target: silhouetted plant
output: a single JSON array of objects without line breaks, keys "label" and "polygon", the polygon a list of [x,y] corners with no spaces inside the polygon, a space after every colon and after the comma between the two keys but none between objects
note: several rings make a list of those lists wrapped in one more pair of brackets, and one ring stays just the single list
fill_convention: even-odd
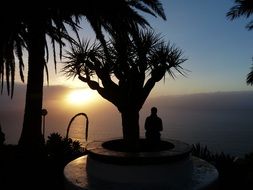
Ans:
[{"label": "silhouetted plant", "polygon": [[[127,146],[132,150],[137,147],[139,139],[139,112],[156,83],[165,77],[167,72],[173,78],[176,76],[173,69],[184,75],[181,65],[186,59],[182,57],[182,51],[174,45],[163,41],[160,35],[155,34],[152,30],[141,30],[133,35],[127,37],[116,34],[114,34],[107,43],[106,48],[100,43],[89,44],[89,41],[83,42],[77,46],[73,44],[71,51],[67,51],[65,65],[63,70],[68,77],[77,77],[92,89],[97,91],[101,96],[115,105],[121,114],[122,120],[123,138]],[[93,79],[97,76],[97,81]]]},{"label": "silhouetted plant", "polygon": [[251,189],[248,187],[252,187],[253,184],[251,180],[253,176],[252,173],[253,172],[252,168],[250,169],[251,162],[253,165],[253,155],[252,157],[249,155],[244,158],[238,158],[234,156],[232,156],[223,152],[219,153],[214,153],[207,148],[207,146],[203,146],[198,143],[191,146],[193,147],[192,151],[192,155],[203,159],[206,160],[214,165],[217,169],[219,173],[219,183],[220,189]]},{"label": "silhouetted plant", "polygon": [[74,141],[70,138],[64,138],[58,133],[51,133],[48,137],[48,139],[46,143],[46,148],[49,158],[49,159],[61,161],[64,164],[68,163],[69,161],[74,159],[75,158],[84,154],[84,151],[82,147],[80,142],[75,140]]},{"label": "silhouetted plant", "polygon": [[225,165],[222,163],[231,164],[234,162],[235,158],[235,157],[228,154],[223,153],[225,152],[216,153],[218,152],[214,153],[213,152],[209,150],[207,146],[203,146],[199,143],[192,145],[192,153],[193,155],[208,161],[211,162],[215,165]]},{"label": "silhouetted plant", "polygon": [[[249,18],[253,13],[253,1],[251,0],[234,0],[234,6],[229,9],[231,10],[228,11],[226,16],[231,20],[233,20],[240,17],[244,17]],[[252,30],[253,28],[253,20],[251,20],[246,26],[246,27],[248,30]]]},{"label": "silhouetted plant", "polygon": [[[231,10],[228,11],[226,16],[231,20],[233,20],[240,17],[244,17],[248,18],[253,15],[253,1],[251,0],[234,0],[234,6],[229,9]],[[253,85],[253,66],[251,67],[251,71],[252,72],[248,73],[246,81],[248,85]],[[248,30],[252,30],[253,28],[253,20],[251,20],[246,26],[246,27]]]},{"label": "silhouetted plant", "polygon": [[0,147],[4,145],[5,139],[5,134],[3,133],[1,125],[0,126]]},{"label": "silhouetted plant", "polygon": [[76,140],[72,142],[72,148],[73,152],[77,154],[82,153],[83,153],[83,148],[81,147],[81,143],[78,141]]},{"label": "silhouetted plant", "polygon": [[208,150],[207,146],[204,146],[204,147],[199,144],[201,143],[196,143],[198,144],[193,144],[192,147],[192,153],[193,155],[208,161],[212,160],[212,156],[213,156],[211,152],[209,151],[211,150]]},{"label": "silhouetted plant", "polygon": [[[246,81],[248,85],[253,85],[253,63],[251,67],[251,71],[252,72],[248,73]],[[253,58],[252,59],[253,61]]]}]

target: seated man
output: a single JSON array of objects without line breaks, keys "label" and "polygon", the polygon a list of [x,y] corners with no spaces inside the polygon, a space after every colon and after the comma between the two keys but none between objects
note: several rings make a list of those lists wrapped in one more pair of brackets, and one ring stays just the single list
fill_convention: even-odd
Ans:
[{"label": "seated man", "polygon": [[163,129],[162,119],[157,116],[157,109],[156,107],[152,107],[151,110],[151,115],[146,118],[145,123],[145,127],[146,133],[145,133],[147,141],[151,143],[151,145],[154,144],[158,144],[156,143],[160,142],[160,135],[161,137],[160,131],[164,130]]}]

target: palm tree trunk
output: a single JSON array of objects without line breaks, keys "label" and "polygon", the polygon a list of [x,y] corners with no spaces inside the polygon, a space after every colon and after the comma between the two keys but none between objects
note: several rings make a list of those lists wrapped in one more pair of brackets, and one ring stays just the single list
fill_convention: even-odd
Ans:
[{"label": "palm tree trunk", "polygon": [[29,54],[28,61],[28,74],[26,96],[26,101],[24,115],[23,126],[21,136],[18,144],[30,150],[37,150],[41,148],[43,144],[44,140],[42,134],[42,117],[41,113],[42,109],[43,93],[43,72],[45,61],[44,56],[45,52],[44,48],[45,40],[45,34],[43,29],[43,25],[33,23],[30,25],[28,50]]},{"label": "palm tree trunk", "polygon": [[133,110],[126,110],[121,112],[122,119],[123,133],[123,137],[126,147],[129,151],[137,151],[138,149],[140,133],[139,130],[139,111]]}]

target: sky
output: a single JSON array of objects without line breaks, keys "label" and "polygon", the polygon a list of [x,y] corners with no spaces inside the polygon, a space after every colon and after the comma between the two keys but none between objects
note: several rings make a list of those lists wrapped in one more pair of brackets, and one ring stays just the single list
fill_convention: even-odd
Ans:
[{"label": "sky", "polygon": [[[252,86],[246,85],[246,77],[249,72],[252,65],[253,47],[253,31],[249,31],[244,27],[249,21],[249,19],[242,18],[232,21],[228,20],[226,14],[233,5],[233,0],[193,0],[189,1],[185,0],[163,0],[162,2],[167,20],[165,21],[161,18],[156,18],[150,15],[142,14],[148,21],[156,33],[160,33],[164,40],[172,43],[183,50],[183,56],[188,59],[182,65],[187,72],[187,76],[178,75],[175,80],[168,76],[165,81],[159,82],[153,90],[151,96],[174,94],[187,94],[207,92],[232,91],[243,91],[252,90]],[[86,86],[77,80],[73,81],[72,79],[66,80],[66,77],[60,72],[62,64],[58,64],[58,71],[56,75],[52,64],[49,63],[50,71],[50,84],[55,85]],[[94,38],[94,34],[86,22],[81,33],[82,38],[86,39]]]},{"label": "sky", "polygon": [[175,1],[163,1],[164,8],[168,19],[163,23],[161,19],[151,20],[155,29],[163,34],[165,38],[171,41],[181,48],[184,52],[185,57],[189,59],[183,65],[185,69],[190,70],[187,77],[180,76],[174,81],[168,80],[168,88],[164,87],[163,93],[182,94],[204,92],[229,91],[252,90],[252,86],[247,86],[245,82],[246,75],[250,71],[253,46],[253,31],[246,31],[245,26],[248,20],[240,19],[233,21],[228,20],[225,16],[229,9],[233,5],[233,1],[229,0],[207,0],[203,1],[197,0],[188,1],[184,0],[179,0]]},{"label": "sky", "polygon": [[[160,33],[165,41],[170,42],[183,51],[183,55],[187,60],[182,65],[188,76],[184,76],[177,74],[177,79],[173,79],[169,76],[166,76],[166,79],[159,82],[152,91],[151,96],[185,94],[227,91],[244,91],[252,90],[252,86],[246,85],[246,77],[253,63],[252,59],[253,55],[253,31],[248,31],[245,27],[250,20],[245,18],[240,18],[232,21],[227,18],[226,14],[233,5],[233,0],[193,0],[189,1],[185,0],[161,0],[167,19],[165,20],[159,17],[154,17],[150,15],[141,13],[156,33]],[[52,59],[48,62],[50,85],[61,85],[84,88],[88,87],[77,79],[67,79],[61,71],[62,63],[58,60],[57,72],[55,71]],[[82,39],[95,39],[94,33],[90,28],[88,23],[83,22],[81,26],[80,35]],[[21,81],[20,80],[17,72],[17,82]],[[66,45],[65,51],[68,47]]]},{"label": "sky", "polygon": [[[248,31],[245,27],[249,20],[242,18],[232,21],[226,19],[226,14],[233,5],[233,0],[162,0],[163,5],[167,19],[167,21],[144,14],[143,15],[157,33],[160,33],[165,41],[169,41],[183,50],[183,55],[188,60],[182,64],[183,68],[188,71],[186,76],[179,75],[174,79],[168,76],[154,87],[141,113],[141,122],[149,112],[149,107],[153,101],[149,98],[163,97],[162,99],[171,105],[175,99],[167,98],[176,95],[181,98],[174,102],[180,102],[184,99],[183,104],[188,106],[189,110],[197,106],[199,98],[198,94],[217,94],[230,92],[225,95],[233,95],[234,92],[239,92],[252,91],[253,87],[246,84],[246,76],[250,71],[252,65],[253,47],[253,31]],[[121,125],[119,112],[108,102],[102,99],[96,92],[89,89],[87,85],[75,79],[67,79],[61,71],[61,63],[57,63],[57,73],[54,69],[54,65],[50,59],[48,64],[49,72],[49,85],[45,82],[43,107],[48,108],[47,123],[47,134],[51,133],[58,126],[57,130],[64,134],[68,122],[75,113],[84,112],[88,114],[91,119],[91,125],[98,127],[101,133],[106,133],[106,129],[102,129],[105,124],[110,126]],[[17,83],[15,87],[13,100],[7,97],[5,88],[3,93],[0,97],[0,122],[8,140],[7,142],[16,143],[21,131],[25,98],[25,89],[26,81],[22,86],[17,73],[16,79]],[[246,105],[248,110],[253,110],[253,105],[247,102],[252,102],[252,93],[248,94],[247,93],[242,96],[236,96],[232,98],[227,96],[217,97],[214,102],[218,105],[224,102],[224,100],[232,100],[222,106],[226,108],[228,104],[233,103],[239,106]],[[90,29],[88,24],[84,23],[80,32],[83,39],[94,39],[94,32]],[[179,116],[174,118],[172,125],[183,120]],[[203,102],[208,102],[207,96],[201,96]],[[201,107],[207,110],[212,103]],[[162,114],[167,114],[165,108]],[[180,106],[177,103],[173,108]],[[242,104],[239,99],[244,99]],[[118,131],[120,135],[120,128],[117,127]],[[190,97],[195,94],[192,99],[186,97]],[[159,103],[162,108],[163,103]],[[238,119],[242,120],[242,116]],[[251,119],[248,123],[252,123]]]}]

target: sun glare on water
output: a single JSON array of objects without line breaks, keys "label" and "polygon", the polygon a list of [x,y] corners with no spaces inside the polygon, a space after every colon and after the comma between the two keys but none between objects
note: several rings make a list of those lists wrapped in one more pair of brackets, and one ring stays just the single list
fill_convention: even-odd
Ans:
[{"label": "sun glare on water", "polygon": [[96,98],[96,96],[95,92],[89,89],[74,89],[70,91],[67,95],[66,99],[67,103],[76,105],[76,106],[85,104],[93,102]]}]

